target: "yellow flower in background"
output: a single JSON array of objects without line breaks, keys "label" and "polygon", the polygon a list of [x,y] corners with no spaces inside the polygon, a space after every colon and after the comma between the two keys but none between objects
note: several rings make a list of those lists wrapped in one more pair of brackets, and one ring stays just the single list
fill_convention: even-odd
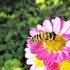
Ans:
[{"label": "yellow flower in background", "polygon": [[70,60],[64,60],[64,61],[59,63],[55,63],[52,65],[47,67],[47,70],[70,70]]}]

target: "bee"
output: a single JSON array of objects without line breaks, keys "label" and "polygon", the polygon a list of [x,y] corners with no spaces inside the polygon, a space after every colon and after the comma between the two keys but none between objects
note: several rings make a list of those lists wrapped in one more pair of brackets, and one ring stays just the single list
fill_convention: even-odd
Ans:
[{"label": "bee", "polygon": [[55,32],[41,32],[40,34],[36,34],[36,35],[32,37],[32,41],[35,42],[41,42],[43,40],[55,40],[56,34]]}]

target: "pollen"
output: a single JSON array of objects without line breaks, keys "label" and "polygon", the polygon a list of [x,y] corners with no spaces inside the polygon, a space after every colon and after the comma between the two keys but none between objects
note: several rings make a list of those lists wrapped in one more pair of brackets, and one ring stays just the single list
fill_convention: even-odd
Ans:
[{"label": "pollen", "polygon": [[34,64],[38,67],[44,67],[44,63],[43,60],[39,60],[35,55],[34,57]]},{"label": "pollen", "polygon": [[70,61],[68,60],[64,60],[63,62],[59,64],[60,66],[60,70],[70,70]]},{"label": "pollen", "polygon": [[51,52],[55,52],[60,51],[64,46],[65,48],[66,43],[65,39],[61,36],[60,35],[56,35],[55,39],[53,40],[46,40],[44,43],[44,48],[49,51]]}]

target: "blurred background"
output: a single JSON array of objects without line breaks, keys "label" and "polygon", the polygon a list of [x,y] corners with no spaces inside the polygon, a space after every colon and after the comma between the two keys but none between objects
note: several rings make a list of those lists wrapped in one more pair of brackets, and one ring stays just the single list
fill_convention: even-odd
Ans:
[{"label": "blurred background", "polygon": [[34,27],[38,24],[42,24],[43,20],[47,18],[50,19],[54,17],[59,16],[62,18],[60,19],[69,20],[70,18],[70,0],[0,0],[0,70],[29,70],[29,66],[27,65],[26,64],[26,59],[24,55],[25,55],[25,51],[24,50],[26,47],[26,42],[27,38],[29,35],[29,29]]}]

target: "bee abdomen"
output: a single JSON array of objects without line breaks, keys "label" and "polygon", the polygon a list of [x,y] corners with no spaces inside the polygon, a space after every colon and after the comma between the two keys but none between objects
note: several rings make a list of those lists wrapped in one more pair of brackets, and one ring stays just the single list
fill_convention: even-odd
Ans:
[{"label": "bee abdomen", "polygon": [[39,42],[43,40],[54,40],[56,36],[57,35],[53,32],[43,32],[41,33],[36,35],[32,37],[32,41],[35,42]]},{"label": "bee abdomen", "polygon": [[35,35],[33,38],[32,36],[32,41],[35,42],[39,42],[41,40],[41,36],[42,35],[39,34]]}]

